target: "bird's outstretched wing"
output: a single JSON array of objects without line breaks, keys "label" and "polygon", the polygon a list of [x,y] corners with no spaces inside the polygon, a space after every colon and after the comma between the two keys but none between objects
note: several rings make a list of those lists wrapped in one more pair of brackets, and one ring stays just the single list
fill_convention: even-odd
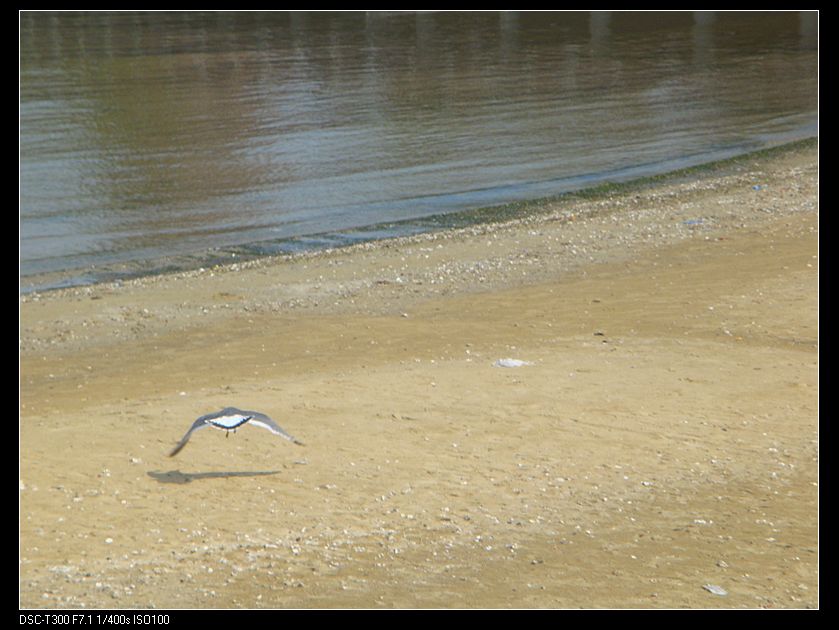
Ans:
[{"label": "bird's outstretched wing", "polygon": [[288,433],[269,417],[266,415],[259,412],[251,411],[242,411],[241,413],[251,416],[250,424],[264,428],[298,445],[303,445],[303,442]]},{"label": "bird's outstretched wing", "polygon": [[169,454],[170,458],[178,454],[188,442],[191,436],[195,431],[204,427],[208,426],[205,420],[203,416],[196,420],[180,441]]}]

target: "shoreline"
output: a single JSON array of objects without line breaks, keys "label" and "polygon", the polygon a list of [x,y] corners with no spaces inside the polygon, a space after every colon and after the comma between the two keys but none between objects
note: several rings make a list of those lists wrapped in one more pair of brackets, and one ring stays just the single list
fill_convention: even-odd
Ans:
[{"label": "shoreline", "polygon": [[[733,168],[744,162],[817,146],[817,137],[808,137],[682,168],[677,168],[653,175],[604,182],[576,190],[549,196],[491,205],[393,222],[385,222],[334,232],[326,232],[261,242],[225,247],[149,260],[140,260],[35,274],[21,278],[20,294],[27,295],[62,290],[69,290],[163,275],[172,275],[208,268],[215,268],[261,260],[273,261],[286,260],[300,255],[307,256],[359,246],[375,246],[381,243],[393,243],[432,233],[506,222],[551,212],[551,208],[580,199],[591,199],[687,178],[701,178]],[[388,234],[382,237],[366,237],[362,235],[376,232]],[[300,241],[311,241],[309,246],[295,247]]]},{"label": "shoreline", "polygon": [[[273,256],[111,282],[20,294],[20,307],[46,310],[35,322],[63,322],[50,333],[43,328],[29,330],[21,313],[21,348],[26,350],[49,346],[53,350],[102,338],[131,339],[141,330],[145,335],[171,332],[173,327],[201,325],[240,309],[250,313],[311,311],[319,313],[400,312],[413,303],[456,293],[494,291],[582,272],[586,266],[627,260],[637,251],[698,239],[713,239],[731,229],[755,229],[766,219],[787,214],[784,202],[761,185],[764,164],[794,163],[798,155],[811,155],[817,164],[818,142],[806,140],[644,179],[602,186],[559,197],[499,206],[504,221],[476,220],[465,226],[332,248]],[[753,188],[744,200],[750,207],[741,213],[719,208],[692,211],[706,197]],[[182,286],[189,286],[192,300],[178,300]],[[817,199],[805,200],[804,212],[817,208]],[[475,216],[485,215],[487,208],[474,211]],[[63,308],[68,301],[76,303],[72,309]],[[101,307],[114,303],[109,313]]]},{"label": "shoreline", "polygon": [[[818,607],[818,149],[808,144],[760,155],[744,156],[721,168],[564,200],[525,217],[303,255],[21,296],[20,605],[24,607],[310,608],[355,607],[735,607]],[[175,460],[165,456],[195,416],[229,405],[265,411],[307,446],[272,442],[256,428],[229,437],[202,431]],[[506,357],[527,361],[520,369],[495,366]],[[705,584],[721,585],[728,595],[713,595]]]}]

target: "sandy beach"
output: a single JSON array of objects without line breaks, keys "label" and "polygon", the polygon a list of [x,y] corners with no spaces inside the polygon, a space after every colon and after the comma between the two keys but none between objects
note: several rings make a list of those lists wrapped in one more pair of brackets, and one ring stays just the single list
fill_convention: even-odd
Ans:
[{"label": "sandy beach", "polygon": [[[510,221],[319,252],[20,297],[20,489],[19,604],[25,608],[818,608],[818,155],[815,143],[806,143],[676,175],[542,204]],[[263,411],[306,444],[297,446],[258,428],[198,432],[176,458],[166,456],[196,417],[229,405]],[[522,361],[518,367],[501,367],[503,358]]]}]

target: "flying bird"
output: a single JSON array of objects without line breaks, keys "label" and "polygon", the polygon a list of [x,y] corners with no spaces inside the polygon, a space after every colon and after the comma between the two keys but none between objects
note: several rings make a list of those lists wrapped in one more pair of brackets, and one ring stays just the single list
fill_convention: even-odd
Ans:
[{"label": "flying bird", "polygon": [[228,436],[230,431],[234,431],[238,428],[249,423],[266,429],[299,445],[304,444],[285,431],[270,418],[266,415],[255,411],[245,411],[232,407],[227,407],[218,412],[207,414],[200,417],[195,421],[180,441],[169,454],[170,458],[177,455],[187,443],[194,432],[205,427],[211,427],[226,431]]}]

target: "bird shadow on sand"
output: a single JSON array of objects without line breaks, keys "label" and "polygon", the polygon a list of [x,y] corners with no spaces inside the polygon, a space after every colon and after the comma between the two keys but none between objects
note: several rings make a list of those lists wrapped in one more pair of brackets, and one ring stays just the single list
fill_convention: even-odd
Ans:
[{"label": "bird shadow on sand", "polygon": [[226,472],[209,472],[185,473],[178,470],[173,470],[168,472],[154,471],[150,471],[146,474],[160,483],[186,484],[196,480],[225,478],[248,477],[274,475],[281,471],[248,471]]}]

